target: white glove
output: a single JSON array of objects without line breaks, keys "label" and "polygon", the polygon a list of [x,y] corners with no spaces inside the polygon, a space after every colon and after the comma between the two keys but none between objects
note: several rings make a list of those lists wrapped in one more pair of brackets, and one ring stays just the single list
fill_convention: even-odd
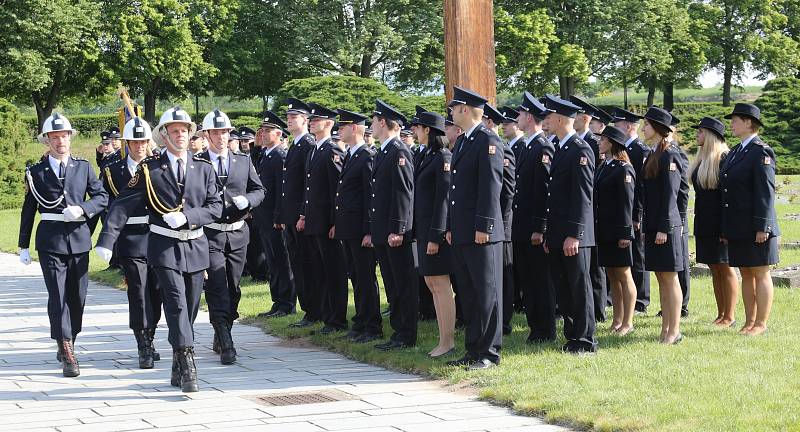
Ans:
[{"label": "white glove", "polygon": [[236,196],[232,198],[233,201],[236,206],[239,210],[243,210],[248,207],[249,207],[250,204],[248,199],[244,196],[239,195],[241,196]]},{"label": "white glove", "polygon": [[82,208],[78,206],[67,206],[62,212],[64,216],[66,222],[76,221],[79,217],[83,216],[84,212]]},{"label": "white glove", "polygon": [[186,224],[187,220],[186,216],[181,212],[174,212],[170,213],[163,214],[163,219],[172,229],[176,229]]},{"label": "white glove", "polygon": [[96,246],[95,249],[96,254],[105,262],[109,262],[112,257],[112,251],[103,247]]},{"label": "white glove", "polygon": [[25,265],[28,265],[32,263],[32,260],[29,251],[29,249],[20,249],[19,254],[20,262]]}]

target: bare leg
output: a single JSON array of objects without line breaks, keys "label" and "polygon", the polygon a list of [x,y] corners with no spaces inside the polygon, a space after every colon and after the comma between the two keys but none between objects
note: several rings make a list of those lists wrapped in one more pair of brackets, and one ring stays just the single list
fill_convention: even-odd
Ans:
[{"label": "bare leg", "polygon": [[732,268],[726,264],[719,264],[720,279],[722,283],[722,289],[724,293],[725,303],[723,310],[723,318],[719,324],[725,326],[731,326],[735,321],[735,313],[739,288],[738,278],[733,268]]},{"label": "bare leg", "polygon": [[755,287],[756,283],[754,274],[751,268],[742,267],[740,270],[742,278],[742,299],[744,304],[745,314],[745,322],[739,333],[746,334],[754,327],[757,311],[756,294]]},{"label": "bare leg", "polygon": [[622,295],[620,287],[620,282],[618,279],[618,275],[617,268],[607,267],[606,269],[610,284],[611,284],[611,290],[613,313],[613,318],[610,330],[613,332],[617,332],[622,323],[623,317],[623,310]]},{"label": "bare leg", "polygon": [[751,329],[747,334],[752,336],[761,335],[767,330],[767,323],[771,310],[774,291],[769,266],[762,266],[760,267],[751,268],[755,282],[755,291],[756,311],[755,322]]},{"label": "bare leg", "polygon": [[455,321],[455,305],[454,296],[449,276],[447,275],[426,277],[426,281],[432,288],[432,294],[434,298],[437,315],[437,322],[439,326],[439,344],[430,354],[433,358],[446,353],[455,347],[454,335]]},{"label": "bare leg", "polygon": [[662,343],[670,344],[674,342],[680,334],[680,311],[682,299],[679,282],[677,276],[677,272],[655,272],[659,283],[660,297],[662,301]]},{"label": "bare leg", "polygon": [[709,264],[709,268],[711,272],[713,290],[717,307],[717,315],[713,322],[715,324],[720,324],[724,316],[724,308],[726,303],[724,287],[724,283],[720,269],[720,264]]},{"label": "bare leg", "polygon": [[634,328],[633,323],[633,318],[635,314],[636,290],[635,284],[632,277],[632,273],[630,267],[625,267],[616,269],[620,280],[620,290],[622,298],[623,310],[623,317],[622,324],[618,331],[619,335],[626,335]]}]

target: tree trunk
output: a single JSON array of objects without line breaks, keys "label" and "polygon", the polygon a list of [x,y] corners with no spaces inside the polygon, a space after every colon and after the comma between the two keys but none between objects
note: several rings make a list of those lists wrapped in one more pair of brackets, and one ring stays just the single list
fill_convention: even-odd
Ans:
[{"label": "tree trunk", "polygon": [[733,63],[727,59],[724,66],[723,85],[723,96],[722,106],[726,107],[730,106],[731,100],[731,92],[733,69]]},{"label": "tree trunk", "polygon": [[624,76],[623,79],[623,106],[625,110],[628,110],[628,87],[627,80]]},{"label": "tree trunk", "polygon": [[199,117],[200,113],[199,108],[199,98],[198,94],[195,94],[195,116],[198,117]]},{"label": "tree trunk", "polygon": [[653,105],[654,103],[656,87],[656,83],[654,78],[650,78],[648,81],[648,87],[647,106],[649,107]]},{"label": "tree trunk", "polygon": [[59,70],[55,74],[53,83],[45,95],[39,92],[34,93],[32,96],[32,102],[33,102],[37,112],[38,127],[37,132],[41,132],[44,121],[51,115],[53,110],[57,104],[60,94],[60,88],[63,77],[63,73]]},{"label": "tree trunk", "polygon": [[669,83],[664,83],[663,88],[663,108],[668,111],[672,111],[674,108],[674,83],[668,82]]},{"label": "tree trunk", "polygon": [[570,96],[575,94],[575,90],[576,82],[574,77],[559,76],[559,94],[561,98],[566,99]]},{"label": "tree trunk", "polygon": [[153,125],[158,124],[156,123],[155,112],[156,99],[155,90],[149,89],[145,91],[144,100],[144,104],[145,118],[147,122]]}]

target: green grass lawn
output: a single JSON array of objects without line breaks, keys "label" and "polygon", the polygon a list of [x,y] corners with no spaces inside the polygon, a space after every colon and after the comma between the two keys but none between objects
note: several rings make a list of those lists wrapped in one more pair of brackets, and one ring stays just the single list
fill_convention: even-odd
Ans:
[{"label": "green grass lawn", "polygon": [[[504,339],[502,366],[483,372],[469,372],[444,366],[444,360],[430,360],[426,354],[437,342],[435,322],[420,322],[418,346],[413,349],[387,353],[376,350],[371,345],[352,344],[336,336],[309,335],[309,331],[288,328],[300,315],[265,321],[255,317],[271,305],[266,284],[243,279],[240,312],[245,321],[260,325],[269,332],[285,338],[305,340],[355,359],[399,370],[415,372],[456,383],[469,383],[475,386],[482,397],[510,407],[521,413],[542,416],[548,421],[586,429],[609,430],[680,431],[694,430],[727,431],[800,430],[800,355],[794,349],[800,324],[800,290],[776,289],[769,335],[755,338],[739,336],[735,329],[719,329],[710,324],[716,312],[710,278],[692,279],[691,315],[683,321],[682,330],[687,337],[680,345],[667,347],[656,343],[661,320],[653,315],[659,310],[656,277],[651,277],[653,301],[649,315],[635,318],[636,331],[627,338],[614,337],[608,330],[608,324],[599,324],[597,335],[601,350],[596,356],[578,357],[560,353],[559,347],[565,341],[543,346],[530,346],[525,343],[527,331],[523,315],[514,316],[514,333]],[[0,210],[0,250],[15,252],[19,220],[19,210]],[[107,265],[91,254],[90,277],[119,287],[120,277],[116,271],[103,271]],[[782,266],[800,262],[800,251],[781,250]],[[800,212],[800,205],[787,204],[779,207],[780,218],[787,213]],[[457,332],[458,353],[451,358],[463,355],[463,332]],[[797,227],[782,220],[783,233],[792,232],[793,240]],[[800,177],[790,177],[786,186],[800,183]],[[740,301],[737,313],[740,324],[744,317]],[[390,325],[384,320],[384,333],[391,334]],[[348,316],[354,315],[351,297]]]}]

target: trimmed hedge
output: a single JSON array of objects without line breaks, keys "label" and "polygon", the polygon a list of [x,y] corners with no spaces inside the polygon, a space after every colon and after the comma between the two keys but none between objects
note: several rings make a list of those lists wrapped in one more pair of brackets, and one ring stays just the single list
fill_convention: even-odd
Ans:
[{"label": "trimmed hedge", "polygon": [[32,139],[26,123],[15,106],[4,99],[0,99],[0,209],[21,207],[24,196],[24,185],[23,178],[26,165],[36,161],[41,154],[43,148],[38,142]]}]

